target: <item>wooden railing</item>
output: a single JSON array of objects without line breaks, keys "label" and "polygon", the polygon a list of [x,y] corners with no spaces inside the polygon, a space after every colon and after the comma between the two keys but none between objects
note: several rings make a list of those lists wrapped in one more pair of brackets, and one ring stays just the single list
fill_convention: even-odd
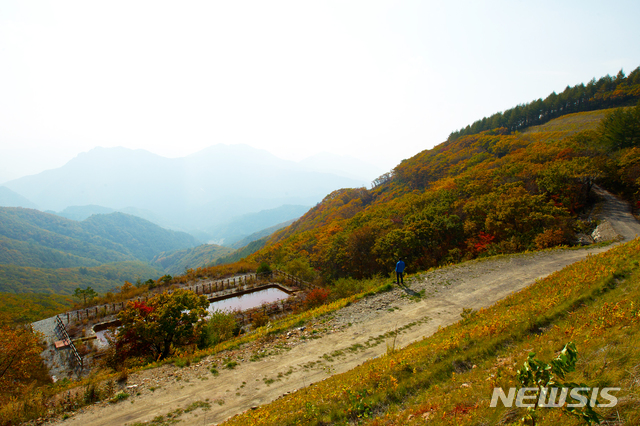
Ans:
[{"label": "wooden railing", "polygon": [[283,271],[277,270],[273,270],[273,274],[276,275],[281,276],[285,278],[285,280],[288,280],[292,282],[297,286],[302,289],[309,289],[317,287],[313,284],[304,281],[294,276]]},{"label": "wooden railing", "polygon": [[[268,282],[275,277],[281,277],[301,289],[311,289],[317,287],[283,271],[277,270],[271,272],[258,274],[252,273],[220,280],[187,286],[182,286],[179,288],[192,290],[197,294],[209,296],[221,292],[229,292],[241,286],[252,285],[256,285],[261,282]],[[68,312],[61,315],[66,317],[67,322],[96,319],[102,318],[110,315],[114,315],[125,308],[129,301],[136,302],[148,301],[149,296],[143,296],[134,298],[127,301],[115,302]],[[167,290],[171,292],[174,290]]]},{"label": "wooden railing", "polygon": [[182,287],[193,291],[197,294],[211,294],[228,289],[232,289],[237,287],[246,285],[252,282],[258,281],[261,277],[254,273],[251,273],[240,276],[207,283],[198,284],[191,286]]}]

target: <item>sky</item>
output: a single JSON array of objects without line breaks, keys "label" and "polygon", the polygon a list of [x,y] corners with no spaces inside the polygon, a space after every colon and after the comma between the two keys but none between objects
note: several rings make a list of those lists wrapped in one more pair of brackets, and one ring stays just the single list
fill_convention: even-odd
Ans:
[{"label": "sky", "polygon": [[297,0],[117,1],[57,1],[1,0],[0,5],[0,183],[60,166],[96,146],[144,149],[169,158],[183,157],[217,143],[250,145],[294,161],[322,152],[352,156],[389,171],[402,160],[443,142],[451,132],[482,118],[607,74],[628,73],[640,65],[640,2],[635,0],[474,1],[323,1]]}]

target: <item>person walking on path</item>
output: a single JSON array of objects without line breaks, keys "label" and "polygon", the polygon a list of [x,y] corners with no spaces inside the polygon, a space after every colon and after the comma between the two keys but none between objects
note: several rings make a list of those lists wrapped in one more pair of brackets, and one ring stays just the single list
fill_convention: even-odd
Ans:
[{"label": "person walking on path", "polygon": [[402,259],[399,259],[399,260],[396,265],[395,269],[396,273],[396,283],[399,284],[403,284],[403,275],[405,267],[406,266]]}]

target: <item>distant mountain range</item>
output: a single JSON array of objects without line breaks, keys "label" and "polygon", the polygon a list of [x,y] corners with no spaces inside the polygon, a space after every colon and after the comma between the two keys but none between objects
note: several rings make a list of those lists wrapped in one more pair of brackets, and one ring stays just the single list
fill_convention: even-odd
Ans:
[{"label": "distant mountain range", "polygon": [[89,285],[99,291],[105,291],[120,285],[126,280],[156,278],[163,273],[161,265],[152,265],[151,260],[160,253],[195,247],[199,242],[189,234],[164,229],[144,219],[120,213],[94,215],[80,222],[31,209],[0,207],[0,291],[20,293],[29,292],[54,292],[58,294],[68,294],[76,287]]},{"label": "distant mountain range", "polygon": [[[354,160],[353,173],[345,172],[345,158],[320,154],[300,163],[280,159],[265,151],[252,148],[246,145],[229,145],[219,144],[183,158],[169,159],[145,151],[122,148],[97,148],[79,155],[62,167],[7,182],[0,191],[0,205],[34,207],[77,220],[84,220],[92,215],[120,211],[144,218],[161,226],[227,242],[234,242],[254,232],[300,216],[311,206],[319,202],[328,193],[338,188],[367,186],[376,172],[375,168]],[[279,208],[288,215],[267,213],[254,215],[262,211],[270,211]],[[242,221],[237,218],[253,213]],[[365,173],[367,177],[354,178]]]},{"label": "distant mountain range", "polygon": [[240,249],[246,246],[255,241],[269,236],[275,232],[290,225],[295,222],[295,218],[287,221],[273,226],[268,228],[263,229],[248,236],[230,245],[231,248]]},{"label": "distant mountain range", "polygon": [[272,230],[269,234],[284,226],[284,222],[290,223],[290,221],[298,218],[304,214],[309,210],[309,206],[285,205],[274,209],[264,210],[260,212],[242,215],[222,224],[208,228],[207,233],[218,238],[217,241],[208,240],[208,242],[212,242],[223,245],[237,248],[237,242],[241,241],[253,234],[262,232],[262,236],[252,238],[247,243],[266,235],[267,229]]}]

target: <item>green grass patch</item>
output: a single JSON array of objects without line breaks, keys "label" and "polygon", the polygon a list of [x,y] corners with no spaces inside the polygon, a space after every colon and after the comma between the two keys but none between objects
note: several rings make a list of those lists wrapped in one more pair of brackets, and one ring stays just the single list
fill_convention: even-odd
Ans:
[{"label": "green grass patch", "polygon": [[118,392],[111,400],[112,403],[115,403],[128,399],[130,395],[128,393],[124,392]]}]

